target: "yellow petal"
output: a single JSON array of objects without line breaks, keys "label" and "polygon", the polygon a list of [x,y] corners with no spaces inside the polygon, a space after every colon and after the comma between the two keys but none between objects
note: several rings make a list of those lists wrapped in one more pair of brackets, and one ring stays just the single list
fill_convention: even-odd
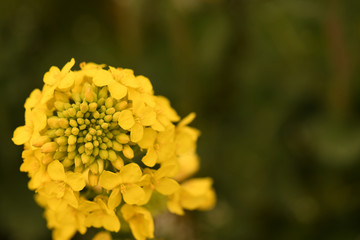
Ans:
[{"label": "yellow petal", "polygon": [[71,87],[74,83],[75,79],[75,74],[72,72],[70,72],[64,76],[61,80],[58,86],[59,89],[67,89]]},{"label": "yellow petal", "polygon": [[121,202],[121,196],[120,189],[118,188],[114,188],[116,189],[113,189],[109,197],[108,202],[108,207],[110,210],[114,210]]},{"label": "yellow petal", "polygon": [[159,182],[156,186],[156,190],[160,193],[164,195],[170,195],[179,190],[179,186],[178,181],[177,183],[174,179],[168,178],[164,178],[159,181]]},{"label": "yellow petal", "polygon": [[16,145],[21,145],[29,141],[30,138],[32,134],[32,129],[27,126],[22,126],[15,129],[12,140]]},{"label": "yellow petal", "polygon": [[99,182],[100,186],[108,190],[112,190],[115,187],[121,183],[121,179],[119,176],[119,175],[109,171],[103,171],[101,175],[100,174]]},{"label": "yellow petal", "polygon": [[99,69],[96,73],[94,77],[93,78],[93,82],[96,86],[100,87],[108,85],[113,81],[113,78],[111,73],[105,70],[101,69]]},{"label": "yellow petal", "polygon": [[170,102],[168,99],[162,96],[156,96],[154,97],[156,102],[157,108],[159,108],[161,112],[161,114],[165,115],[171,122],[174,122],[179,121],[180,118],[174,109],[171,107]]},{"label": "yellow petal", "polygon": [[157,158],[157,154],[153,147],[149,147],[151,148],[148,148],[146,155],[142,158],[142,162],[147,166],[152,167],[156,164]]},{"label": "yellow petal", "polygon": [[64,181],[65,179],[65,173],[64,166],[57,160],[53,160],[48,166],[47,171],[49,175],[49,177],[53,180],[57,180]]},{"label": "yellow petal", "polygon": [[125,130],[129,130],[135,123],[135,121],[132,112],[129,110],[124,110],[120,112],[118,120],[118,124],[121,125],[119,126]]},{"label": "yellow petal", "polygon": [[50,85],[54,85],[57,81],[57,75],[61,74],[60,73],[60,69],[58,67],[52,66],[49,70],[49,71],[45,73],[43,79],[44,83]]},{"label": "yellow petal", "polygon": [[81,173],[67,172],[66,175],[66,183],[75,191],[80,191],[85,187],[86,183],[84,178],[82,174]]},{"label": "yellow petal", "polygon": [[65,193],[63,199],[70,205],[75,208],[78,208],[78,200],[75,195],[73,191],[71,189],[67,188],[65,191]]},{"label": "yellow petal", "polygon": [[31,117],[34,124],[34,130],[36,131],[40,131],[46,127],[47,123],[47,117],[44,111],[40,109],[34,109],[31,113]]},{"label": "yellow petal", "polygon": [[112,81],[108,86],[109,91],[112,97],[119,100],[126,96],[127,92],[127,88],[121,84],[115,81]]},{"label": "yellow petal", "polygon": [[214,190],[212,189],[211,189],[205,194],[203,202],[199,205],[198,209],[203,210],[209,210],[213,208],[215,206],[216,202],[216,195]]},{"label": "yellow petal", "polygon": [[208,191],[211,189],[211,185],[212,185],[213,181],[212,179],[207,177],[208,178],[194,178],[183,183],[182,186],[183,189],[190,194],[194,196],[199,196],[203,195]]},{"label": "yellow petal", "polygon": [[29,97],[26,101],[24,105],[25,108],[32,108],[36,106],[39,102],[41,98],[42,93],[41,92],[39,89],[34,89],[36,90],[33,90]]},{"label": "yellow petal", "polygon": [[47,204],[49,208],[50,209],[54,211],[60,212],[64,211],[69,204],[67,201],[62,198],[62,199],[55,198],[51,198],[47,200]]},{"label": "yellow petal", "polygon": [[43,92],[41,102],[41,104],[45,104],[46,103],[51,99],[54,97],[54,92],[56,87],[55,85],[53,86],[45,85],[43,88]]},{"label": "yellow petal", "polygon": [[120,230],[120,222],[118,218],[114,215],[105,215],[102,220],[104,228],[110,231],[117,232]]},{"label": "yellow petal", "polygon": [[61,72],[64,73],[68,73],[74,65],[75,63],[75,61],[73,57],[69,62],[65,64],[66,65],[62,68]]},{"label": "yellow petal", "polygon": [[165,131],[165,127],[158,121],[154,121],[156,122],[150,126],[155,130],[160,132]]},{"label": "yellow petal", "polygon": [[138,143],[138,145],[142,148],[146,149],[154,145],[155,140],[157,136],[157,132],[151,128],[145,128],[144,130],[143,137]]},{"label": "yellow petal", "polygon": [[188,154],[183,154],[178,157],[179,169],[179,171],[176,176],[176,179],[182,180],[187,178],[192,175],[199,170],[199,167],[200,163],[199,158],[197,154],[193,152],[192,152]]},{"label": "yellow petal", "polygon": [[63,198],[65,191],[65,184],[62,182],[53,181],[49,181],[49,182],[44,183],[40,189],[38,191],[39,194],[43,194],[48,196],[49,197]]},{"label": "yellow petal", "polygon": [[172,213],[179,215],[184,215],[185,213],[179,202],[178,195],[179,194],[175,194],[176,197],[169,200],[167,203],[168,210]]},{"label": "yellow petal", "polygon": [[143,189],[145,194],[143,199],[136,204],[138,205],[144,205],[148,203],[149,202],[153,192],[153,190],[152,186],[148,185],[149,186],[144,186]]},{"label": "yellow petal", "polygon": [[123,216],[123,218],[127,221],[128,221],[134,216],[135,212],[134,210],[135,206],[127,205],[129,204],[124,204],[121,208],[121,212]]},{"label": "yellow petal", "polygon": [[136,113],[140,107],[141,108],[144,104],[144,100],[140,92],[135,89],[129,88],[128,91],[128,99],[132,101],[132,102],[133,107],[135,111]]},{"label": "yellow petal", "polygon": [[136,240],[144,240],[147,238],[153,238],[154,226],[154,224],[152,216],[150,212],[146,209],[142,207],[125,204],[121,209],[121,213],[122,213],[125,220],[129,223],[130,227],[131,230]]},{"label": "yellow petal", "polygon": [[161,167],[155,172],[154,176],[156,179],[160,179],[164,177],[167,177],[172,176],[177,172],[178,168],[177,162],[176,161],[172,162],[170,160],[162,164]]},{"label": "yellow petal", "polygon": [[154,110],[152,108],[148,107],[146,108],[145,108],[142,114],[141,119],[141,123],[145,126],[150,126],[156,122],[156,114]]},{"label": "yellow petal", "polygon": [[153,91],[153,88],[151,83],[149,79],[141,75],[137,76],[136,77],[136,78],[140,86],[142,91],[147,93],[151,93],[152,95]]},{"label": "yellow petal", "polygon": [[142,172],[138,164],[134,163],[129,163],[120,169],[120,174],[122,181],[122,183],[135,183],[139,181],[142,176]]},{"label": "yellow petal", "polygon": [[137,123],[135,123],[131,129],[131,132],[130,137],[132,142],[138,142],[143,138],[144,128],[141,124]]},{"label": "yellow petal", "polygon": [[145,196],[145,193],[143,189],[139,186],[135,184],[128,184],[124,193],[123,192],[124,201],[129,204],[137,204],[137,203],[142,201]]},{"label": "yellow petal", "polygon": [[135,78],[133,70],[129,69],[123,69],[121,72],[122,76],[120,80],[124,85],[130,87],[135,88],[139,87],[139,85],[137,79]]}]

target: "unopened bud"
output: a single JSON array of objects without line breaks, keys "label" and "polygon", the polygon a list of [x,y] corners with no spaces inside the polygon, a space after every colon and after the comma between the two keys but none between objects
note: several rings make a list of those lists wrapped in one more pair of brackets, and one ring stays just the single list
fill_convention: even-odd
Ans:
[{"label": "unopened bud", "polygon": [[50,128],[58,128],[60,127],[59,122],[58,123],[59,118],[55,116],[50,117],[47,121],[47,122]]},{"label": "unopened bud", "polygon": [[67,137],[63,136],[59,137],[54,140],[60,145],[66,145],[67,143]]},{"label": "unopened bud", "polygon": [[57,149],[58,148],[58,144],[55,142],[48,142],[44,144],[41,148],[41,152],[46,153],[55,152]]},{"label": "unopened bud", "polygon": [[110,97],[106,99],[105,103],[105,107],[108,109],[112,108],[114,104],[114,101],[112,97]]},{"label": "unopened bud", "polygon": [[68,144],[71,145],[75,144],[77,140],[76,136],[72,135],[71,134],[68,138]]},{"label": "unopened bud", "polygon": [[126,108],[127,104],[127,101],[122,101],[118,103],[115,105],[115,107],[116,111],[120,111]]},{"label": "unopened bud", "polygon": [[108,159],[108,151],[106,150],[101,149],[99,153],[100,158],[105,160]]},{"label": "unopened bud", "polygon": [[122,151],[125,157],[129,159],[132,159],[134,156],[134,152],[130,146],[129,145],[125,145],[123,148],[123,151]]},{"label": "unopened bud", "polygon": [[112,115],[107,115],[104,117],[104,121],[107,122],[111,122],[112,120]]},{"label": "unopened bud", "polygon": [[115,151],[111,150],[108,150],[108,159],[111,161],[116,161],[117,159],[117,153],[116,155]]},{"label": "unopened bud", "polygon": [[99,106],[104,104],[105,103],[105,99],[103,98],[99,98],[101,99],[98,99],[97,103]]},{"label": "unopened bud", "polygon": [[65,167],[69,167],[73,165],[73,161],[70,159],[66,157],[62,162],[62,163],[64,166]]},{"label": "unopened bud", "polygon": [[117,168],[115,169],[120,170],[124,165],[124,161],[118,156],[116,160],[111,162],[114,168]]},{"label": "unopened bud", "polygon": [[68,152],[68,158],[72,160],[75,159],[76,155],[77,155],[76,151],[71,151],[73,152]]},{"label": "unopened bud", "polygon": [[58,151],[54,153],[53,159],[56,160],[60,160],[64,158],[65,156],[66,158],[67,153],[66,152],[62,152]]},{"label": "unopened bud", "polygon": [[76,144],[72,144],[74,145],[68,145],[67,149],[67,153],[68,151],[69,153],[75,151],[76,149]]},{"label": "unopened bud", "polygon": [[64,129],[66,129],[68,127],[69,123],[67,119],[65,118],[60,118],[58,122],[59,126]]},{"label": "unopened bud", "polygon": [[112,108],[108,108],[105,113],[109,115],[110,115],[114,114],[116,110],[114,109],[116,108],[110,107]]},{"label": "unopened bud", "polygon": [[55,100],[54,105],[57,111],[62,111],[66,108],[64,108],[64,103],[61,101],[56,101]]},{"label": "unopened bud", "polygon": [[78,125],[76,120],[72,119],[69,121],[70,126],[73,127],[77,127]]},{"label": "unopened bud", "polygon": [[118,117],[119,119],[120,112],[115,112],[112,117],[112,119],[114,122],[118,122]]},{"label": "unopened bud", "polygon": [[41,136],[39,137],[32,142],[32,145],[35,147],[40,147],[44,145],[46,143],[50,141],[50,138],[47,136]]},{"label": "unopened bud", "polygon": [[65,131],[63,130],[65,129],[60,128],[58,129],[57,129],[55,133],[57,137],[58,136],[63,136]]},{"label": "unopened bud", "polygon": [[75,127],[73,129],[72,127],[71,133],[74,135],[78,135],[80,130],[78,129],[80,128]]},{"label": "unopened bud", "polygon": [[91,171],[89,171],[88,182],[89,180],[89,185],[92,187],[94,187],[98,185],[98,180],[99,178],[97,174],[91,173]]},{"label": "unopened bud", "polygon": [[121,151],[123,148],[122,144],[118,143],[117,141],[113,141],[112,144],[112,148],[116,151]]},{"label": "unopened bud", "polygon": [[130,140],[129,136],[123,133],[120,134],[116,136],[116,141],[117,141],[122,144],[125,144],[129,142]]},{"label": "unopened bud", "polygon": [[104,99],[108,98],[108,92],[107,87],[104,87],[100,89],[98,95],[100,98],[104,98]]},{"label": "unopened bud", "polygon": [[97,108],[97,103],[93,102],[89,104],[89,111],[91,112],[95,112]]},{"label": "unopened bud", "polygon": [[75,117],[76,115],[76,110],[73,108],[69,108],[67,111],[70,117]]},{"label": "unopened bud", "polygon": [[49,153],[48,153],[43,157],[42,162],[45,166],[46,165],[53,161],[54,160],[53,158],[53,154]]},{"label": "unopened bud", "polygon": [[80,110],[82,113],[86,113],[88,111],[89,107],[87,103],[88,102],[84,102],[80,104]]},{"label": "unopened bud", "polygon": [[86,101],[90,103],[90,102],[94,102],[96,100],[96,96],[94,92],[92,90],[90,85],[84,85],[85,90],[84,93],[84,97]]},{"label": "unopened bud", "polygon": [[83,164],[86,164],[90,162],[90,156],[85,153],[82,153],[81,156],[81,160]]}]

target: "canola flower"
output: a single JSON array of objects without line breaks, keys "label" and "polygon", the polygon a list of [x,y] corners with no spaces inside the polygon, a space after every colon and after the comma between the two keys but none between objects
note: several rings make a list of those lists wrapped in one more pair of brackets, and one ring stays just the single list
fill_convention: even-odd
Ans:
[{"label": "canola flower", "polygon": [[193,113],[181,120],[166,98],[155,95],[150,80],[143,76],[135,76],[132,70],[128,69],[109,67],[92,63],[81,63],[79,71],[72,71],[75,62],[72,58],[62,69],[53,66],[43,77],[44,85],[42,90],[35,89],[25,103],[25,124],[14,131],[13,142],[18,145],[24,145],[20,170],[28,173],[29,179],[28,188],[35,191],[35,199],[45,210],[48,228],[53,230],[53,240],[70,240],[77,231],[84,235],[89,227],[104,229],[93,239],[111,239],[110,232],[117,232],[121,230],[121,222],[127,222],[135,239],[139,240],[154,238],[153,210],[147,204],[156,193],[167,199],[166,208],[174,214],[183,215],[185,210],[207,210],[214,206],[216,200],[211,178],[189,178],[199,169],[199,159],[196,153],[196,142],[199,136],[199,130],[188,126],[195,117]]}]

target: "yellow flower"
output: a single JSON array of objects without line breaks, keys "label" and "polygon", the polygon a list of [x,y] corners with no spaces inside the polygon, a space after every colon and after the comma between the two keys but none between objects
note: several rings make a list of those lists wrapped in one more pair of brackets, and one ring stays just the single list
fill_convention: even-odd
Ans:
[{"label": "yellow flower", "polygon": [[[196,144],[199,134],[198,130],[188,126],[196,114],[191,114],[176,124],[181,119],[165,97],[154,95],[153,87],[149,79],[143,76],[135,76],[131,69],[108,67],[92,63],[80,63],[80,70],[72,70],[76,60],[72,59],[61,70],[57,67],[51,67],[43,77],[44,85],[42,89],[35,89],[25,103],[25,124],[16,129],[12,139],[15,144],[24,146],[20,171],[27,173],[30,179],[27,187],[35,191],[36,202],[45,209],[45,217],[55,240],[67,240],[72,238],[76,232],[85,233],[89,227],[102,228],[108,231],[120,232],[120,218],[127,220],[135,239],[153,238],[154,227],[153,218],[149,210],[156,212],[165,207],[159,200],[158,206],[151,204],[141,207],[150,201],[154,190],[168,198],[168,209],[175,214],[183,214],[185,209],[209,209],[214,206],[216,198],[211,178],[195,179],[182,182],[197,171],[199,167],[199,160],[196,150]],[[102,232],[95,236],[94,240],[111,239],[110,233]]]},{"label": "yellow flower", "polygon": [[108,190],[112,190],[109,198],[117,203],[110,206],[113,208],[120,204],[121,194],[122,194],[126,203],[131,204],[136,204],[142,201],[145,194],[143,189],[137,184],[140,180],[142,175],[142,171],[138,165],[134,163],[130,163],[121,168],[119,173],[115,173],[108,171],[104,171],[101,175],[99,180],[99,184],[104,188]]},{"label": "yellow flower", "polygon": [[137,144],[142,148],[147,150],[146,154],[142,160],[143,163],[149,167],[153,167],[157,163],[161,163],[167,161],[175,156],[175,152],[176,144],[174,140],[175,135],[174,127],[169,126],[166,131],[158,132],[153,129],[149,128],[145,128],[143,139]]},{"label": "yellow flower", "polygon": [[174,164],[170,164],[161,167],[157,170],[150,169],[148,168],[144,170],[144,174],[142,178],[141,185],[143,186],[145,193],[145,197],[140,205],[146,204],[151,197],[153,190],[155,190],[161,194],[167,196],[171,195],[178,191],[180,186],[177,181],[171,178],[176,167]]},{"label": "yellow flower", "polygon": [[69,171],[65,173],[64,166],[57,160],[55,160],[49,164],[47,171],[49,176],[52,181],[45,182],[38,190],[38,193],[48,198],[47,203],[50,208],[59,210],[62,209],[68,205],[70,205],[75,208],[79,207],[78,206],[78,199],[75,193],[81,191],[85,186],[85,181],[82,174]]},{"label": "yellow flower", "polygon": [[124,218],[129,224],[131,230],[134,236],[137,240],[144,240],[147,238],[154,238],[154,224],[152,216],[150,212],[144,208],[142,207],[125,204],[121,209],[121,213],[122,213]]},{"label": "yellow flower", "polygon": [[198,209],[203,210],[207,210],[213,208],[216,200],[215,193],[211,186],[213,181],[209,178],[198,178],[196,179],[192,179],[185,182],[181,184],[179,191],[174,194],[170,197],[167,205],[170,212],[180,215],[183,215],[184,213],[183,209],[192,210]]},{"label": "yellow flower", "polygon": [[111,231],[118,232],[120,229],[120,222],[113,209],[108,208],[108,201],[109,201],[108,197],[100,195],[99,195],[95,197],[94,202],[89,201],[83,202],[83,206],[80,207],[85,207],[84,211],[88,211],[89,213],[85,220],[86,224],[88,227],[93,226],[91,227],[99,228],[104,227],[106,230]]},{"label": "yellow flower", "polygon": [[47,73],[45,73],[43,80],[45,84],[44,89],[44,96],[41,102],[41,103],[45,103],[51,99],[53,95],[55,90],[58,89],[64,91],[65,91],[71,88],[74,83],[75,79],[75,75],[74,73],[70,71],[74,64],[75,64],[75,60],[71,58],[71,61],[66,64],[60,71],[59,68],[53,66],[50,69]]},{"label": "yellow flower", "polygon": [[118,120],[119,125],[125,130],[130,130],[130,138],[132,142],[136,142],[140,141],[143,137],[144,127],[149,126],[150,126],[155,123],[156,118],[156,114],[154,110],[150,107],[143,104],[139,105],[141,106],[133,107],[131,111],[127,109],[120,112]]},{"label": "yellow flower", "polygon": [[[47,220],[47,224],[49,228],[55,228],[52,235],[54,240],[65,240],[70,239],[78,230],[81,234],[85,234],[87,229],[85,223],[86,213],[79,210],[76,210],[69,206],[59,211],[47,208],[45,212],[45,216]],[[39,197],[37,200],[39,201]]]}]

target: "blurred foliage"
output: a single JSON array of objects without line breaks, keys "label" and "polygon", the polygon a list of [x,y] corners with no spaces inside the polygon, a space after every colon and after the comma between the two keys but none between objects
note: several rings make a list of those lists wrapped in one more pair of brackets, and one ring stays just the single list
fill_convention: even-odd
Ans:
[{"label": "blurred foliage", "polygon": [[[150,78],[157,94],[167,96],[182,117],[194,110],[198,116],[194,125],[203,131],[198,145],[203,168],[196,176],[213,176],[218,196],[217,208],[209,212],[193,212],[184,217],[176,217],[166,213],[157,217],[157,239],[202,239],[206,240],[229,239],[310,239],[360,239],[358,224],[360,220],[360,117],[359,47],[360,33],[359,1],[321,0],[167,0],[151,1],[141,0],[77,1],[15,0],[0,2],[0,125],[1,139],[0,186],[2,190],[0,200],[0,239],[22,240],[49,239],[50,235],[40,209],[33,200],[33,193],[27,189],[27,176],[18,170],[21,163],[21,147],[15,147],[10,140],[14,129],[23,123],[23,104],[32,89],[42,87],[42,77],[51,65],[63,66],[72,56],[77,62],[90,61],[135,69],[135,74],[141,74]],[[79,235],[75,239],[85,239]]]}]

